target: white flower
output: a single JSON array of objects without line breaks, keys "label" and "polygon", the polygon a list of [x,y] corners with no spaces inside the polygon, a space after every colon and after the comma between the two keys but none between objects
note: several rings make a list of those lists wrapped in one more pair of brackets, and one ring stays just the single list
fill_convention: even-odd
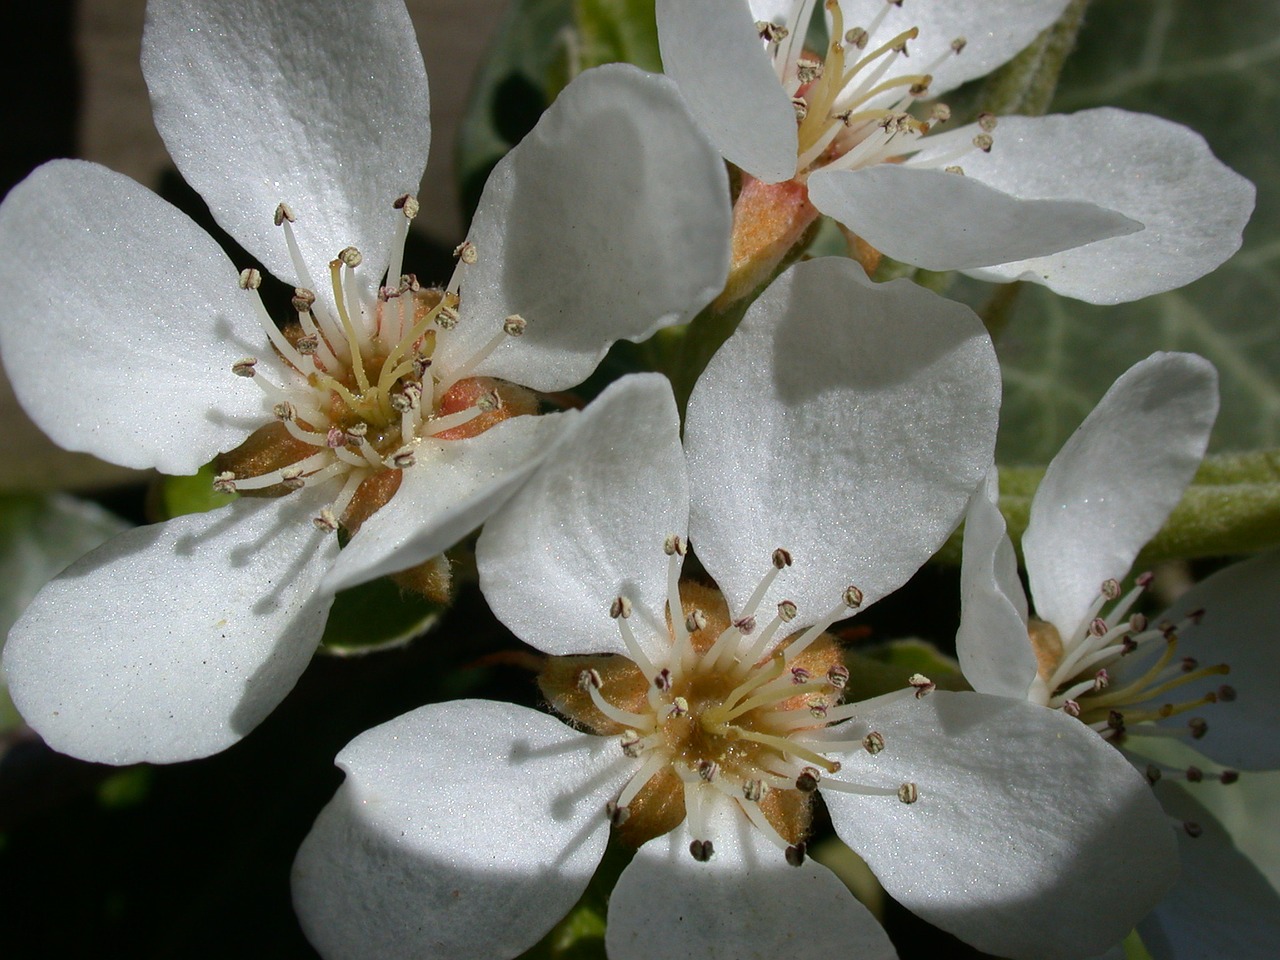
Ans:
[{"label": "white flower", "polygon": [[[290,325],[281,333],[258,297],[258,270],[237,271],[211,238],[177,210],[125,177],[83,161],[56,161],[37,170],[0,207],[0,287],[6,307],[0,332],[5,367],[27,412],[59,443],[125,465],[189,474],[220,452],[220,489],[290,495],[239,499],[227,509],[128,532],[74,566],[45,590],[14,629],[4,654],[14,699],[29,723],[55,748],[88,759],[115,763],[180,760],[221,750],[245,734],[287,693],[315,650],[335,590],[425,562],[477,525],[524,481],[571,415],[511,416],[537,410],[537,391],[562,390],[582,381],[616,338],[641,339],[700,308],[724,283],[729,212],[723,162],[697,132],[670,81],[618,65],[579,77],[490,177],[448,289],[429,292],[401,273],[401,251],[429,141],[427,81],[410,21],[401,1],[278,3],[271,0],[154,0],[149,7],[142,60],[160,131],[185,178],[199,190],[221,225],[295,292]],[[342,524],[355,536],[341,553],[334,530]]]},{"label": "white flower", "polygon": [[833,45],[817,55],[804,50],[803,41],[816,0],[657,0],[658,25],[664,68],[679,84],[694,113],[726,158],[750,175],[743,192],[760,189],[768,204],[795,217],[792,241],[819,210],[843,223],[870,245],[893,258],[933,270],[957,270],[991,281],[1028,280],[1094,304],[1122,302],[1184,285],[1218,266],[1237,249],[1255,199],[1252,185],[1217,161],[1201,137],[1180,124],[1111,108],[1045,117],[982,118],[967,127],[936,134],[950,114],[944,107],[908,114],[916,99],[938,96],[1006,62],[1059,17],[1068,0],[827,0],[824,6]]},{"label": "white flower", "polygon": [[[1144,573],[1129,590],[1120,585],[1142,547],[1159,530],[1200,464],[1217,410],[1217,377],[1211,364],[1194,354],[1161,353],[1142,361],[1120,377],[1053,461],[1034,497],[1022,545],[1036,618],[1031,618],[1001,514],[994,471],[975,496],[966,519],[962,576],[962,620],[956,644],[964,673],[977,691],[1034,702],[1077,717],[1115,745],[1142,755],[1170,736],[1183,737],[1202,753],[1231,768],[1271,769],[1280,766],[1275,660],[1271,641],[1280,625],[1280,550],[1237,564],[1196,585],[1159,618],[1130,612],[1151,579]],[[1159,959],[1199,956],[1272,957],[1280,945],[1280,900],[1205,810],[1166,781],[1156,791],[1177,823],[1184,870],[1178,885],[1139,928],[1148,949]],[[1133,761],[1151,777],[1235,780],[1235,769],[1214,773],[1194,767],[1172,770],[1139,756]]]},{"label": "white flower", "polygon": [[[937,692],[919,675],[900,692],[860,704],[838,704],[848,674],[826,627],[897,589],[944,540],[991,457],[999,386],[991,344],[970,311],[905,282],[875,286],[847,259],[799,264],[766,291],[704,372],[690,399],[684,446],[667,382],[645,374],[616,383],[578,420],[535,476],[486,526],[477,549],[483,589],[498,617],[549,658],[542,679],[543,694],[580,729],[524,707],[475,701],[426,706],[361,735],[337,759],[348,778],[320,817],[295,861],[294,902],[308,937],[326,957],[509,958],[535,943],[582,894],[610,836],[639,847],[610,897],[606,946],[612,960],[758,957],[806,953],[886,958],[895,954],[880,928],[830,872],[805,857],[810,799],[820,791],[838,834],[865,858],[894,897],[934,923],[1004,957],[1058,957],[1078,943],[1109,945],[1164,891],[1174,842],[1142,778],[1099,739],[1068,718],[1009,699]],[[715,588],[681,580],[687,536]],[[1112,801],[1106,811],[1079,808],[1098,789]]]}]

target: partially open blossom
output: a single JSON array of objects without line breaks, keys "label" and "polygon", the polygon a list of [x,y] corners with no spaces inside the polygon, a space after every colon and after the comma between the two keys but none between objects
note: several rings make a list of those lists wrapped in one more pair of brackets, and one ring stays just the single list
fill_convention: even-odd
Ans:
[{"label": "partially open blossom", "polygon": [[16,393],[31,417],[62,445],[126,465],[188,474],[217,456],[215,488],[244,495],[226,509],[128,532],[74,566],[43,591],[14,630],[4,654],[15,704],[56,749],[101,762],[175,761],[221,750],[253,727],[290,689],[317,646],[334,591],[427,562],[477,525],[518,488],[574,414],[538,415],[538,391],[564,390],[584,380],[616,338],[642,339],[699,309],[724,283],[729,215],[724,165],[693,125],[671,82],[621,65],[590,72],[574,82],[489,178],[452,280],[434,289],[403,269],[402,250],[429,144],[427,82],[411,23],[400,0],[284,4],[261,0],[152,0],[144,36],[143,65],[161,134],[184,177],[200,191],[218,222],[293,293],[284,316],[273,316],[258,295],[263,273],[251,265],[239,270],[193,221],[136,183],[95,164],[58,160],[37,170],[0,206],[0,348]]},{"label": "partially open blossom", "polygon": [[1255,199],[1252,185],[1216,160],[1200,135],[1178,124],[1143,114],[1105,108],[1047,117],[978,117],[973,124],[950,130],[946,104],[919,105],[1005,63],[1056,20],[1068,0],[824,0],[829,41],[824,50],[809,50],[804,42],[817,0],[658,0],[658,25],[664,68],[679,84],[693,112],[726,157],[746,174],[735,212],[735,263],[729,286],[743,296],[763,279],[819,212],[837,219],[874,251],[930,270],[957,270],[992,281],[1028,280],[1090,303],[1118,303],[1184,285],[1218,266],[1237,249]]},{"label": "partially open blossom", "polygon": [[[1072,719],[1005,698],[938,692],[927,676],[904,676],[901,690],[869,701],[841,703],[849,675],[830,626],[896,590],[944,540],[992,456],[999,381],[991,345],[971,311],[906,282],[875,286],[847,259],[798,264],[765,291],[700,377],[689,402],[684,443],[667,381],[645,374],[614,383],[564,434],[540,469],[486,526],[476,550],[483,590],[498,617],[548,658],[540,679],[543,694],[568,723],[523,707],[474,701],[423,707],[357,737],[337,759],[348,778],[318,819],[294,866],[294,902],[307,935],[325,957],[509,958],[534,944],[582,894],[610,837],[637,850],[610,896],[606,948],[612,959],[786,956],[796,951],[888,959],[894,951],[869,913],[828,870],[807,857],[810,815],[823,802],[837,833],[866,859],[891,894],[915,912],[986,950],[1013,957],[1061,957],[1079,942],[1105,948],[1167,888],[1174,843],[1143,780],[1116,752]],[[691,548],[711,582],[685,574]],[[1082,804],[1097,789],[1109,798],[1105,811]]]},{"label": "partially open blossom", "polygon": [[[1179,836],[1184,867],[1178,886],[1139,928],[1148,948],[1159,960],[1206,955],[1195,952],[1214,942],[1214,956],[1272,957],[1280,945],[1279,900],[1206,811],[1166,781],[1218,781],[1228,790],[1244,770],[1280,767],[1280,714],[1274,693],[1277,677],[1272,639],[1280,625],[1280,552],[1265,554],[1223,570],[1191,589],[1163,614],[1151,617],[1137,610],[1152,577],[1144,572],[1125,585],[1130,566],[1182,496],[1202,458],[1217,409],[1217,379],[1212,364],[1193,354],[1162,353],[1140,362],[1119,378],[1050,465],[1034,498],[1022,543],[1034,614],[1030,614],[1002,517],[994,471],[974,497],[966,519],[962,581],[962,618],[957,643],[961,666],[977,691],[1033,702],[1080,720],[1126,753],[1156,784]],[[1144,756],[1149,743],[1180,738],[1227,769],[1169,768]]]}]

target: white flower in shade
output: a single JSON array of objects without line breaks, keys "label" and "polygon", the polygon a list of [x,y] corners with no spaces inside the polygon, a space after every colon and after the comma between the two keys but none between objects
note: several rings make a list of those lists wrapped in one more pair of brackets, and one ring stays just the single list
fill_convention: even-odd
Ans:
[{"label": "white flower in shade", "polygon": [[[957,643],[961,667],[976,690],[1039,704],[1077,718],[1128,753],[1149,778],[1234,781],[1238,770],[1280,767],[1280,720],[1275,693],[1277,674],[1271,641],[1280,626],[1280,551],[1230,567],[1192,588],[1169,611],[1153,619],[1132,610],[1152,578],[1142,573],[1127,590],[1120,585],[1141,549],[1160,528],[1199,466],[1218,407],[1216,372],[1208,361],[1192,354],[1162,353],[1141,361],[1119,378],[1049,466],[1033,501],[1022,545],[1035,616],[1031,617],[1001,513],[994,471],[975,495],[966,519],[962,581],[962,618]],[[1183,867],[1179,884],[1139,928],[1148,949],[1159,959],[1203,956],[1272,957],[1280,946],[1280,899],[1204,809],[1166,781],[1156,788],[1178,828]],[[1195,766],[1173,770],[1140,756],[1171,736],[1184,738],[1201,752],[1232,769],[1209,773]]]},{"label": "white flower in shade", "polygon": [[[225,509],[128,532],[72,567],[38,597],[11,635],[4,656],[15,703],[55,749],[104,762],[172,761],[220,751],[252,728],[291,688],[318,643],[334,590],[426,562],[478,524],[525,480],[571,415],[515,416],[537,411],[536,391],[566,390],[586,377],[616,338],[641,339],[695,311],[720,289],[727,267],[728,198],[723,163],[693,124],[671,82],[621,65],[587,73],[569,86],[524,141],[497,166],[486,187],[448,287],[430,291],[402,271],[401,252],[429,142],[427,81],[411,23],[400,0],[296,4],[257,0],[152,0],[144,36],[143,66],[161,132],[183,176],[201,192],[218,221],[264,266],[295,289],[290,316],[272,319],[259,297],[257,269],[237,270],[209,236],[173,207],[123,176],[89,163],[59,160],[35,171],[0,207],[1,348],[7,372],[26,411],[59,443],[125,465],[189,474],[220,453],[217,488],[248,494]],[[339,554],[338,529],[354,536]]]},{"label": "white flower in shade", "polygon": [[[1142,777],[1101,740],[1070,718],[1005,698],[937,692],[918,674],[899,692],[861,703],[840,704],[849,675],[829,627],[901,586],[944,540],[991,459],[999,385],[992,347],[972,313],[907,282],[874,285],[847,259],[797,265],[766,290],[699,379],[690,401],[683,448],[670,386],[650,374],[618,381],[569,429],[535,476],[486,526],[477,548],[482,587],[498,617],[549,658],[540,679],[545,697],[572,725],[522,706],[474,701],[426,706],[361,735],[337,759],[348,777],[303,844],[294,871],[294,903],[308,936],[326,958],[508,958],[533,945],[582,894],[610,837],[638,849],[610,896],[606,948],[612,960],[759,957],[807,953],[888,958],[894,951],[876,922],[829,871],[805,856],[809,817],[819,793],[839,835],[864,857],[892,895],[927,919],[1002,957],[1060,957],[1078,942],[1107,947],[1166,889],[1175,843]],[[715,586],[681,578],[689,543]],[[1107,796],[1107,810],[1083,801]]]},{"label": "white flower in shade", "polygon": [[943,104],[911,112],[917,100],[944,94],[1008,61],[1063,12],[1068,0],[830,0],[823,4],[832,43],[823,51],[808,51],[803,43],[816,0],[657,0],[658,26],[664,68],[679,84],[693,112],[727,158],[748,174],[736,210],[735,263],[780,257],[820,211],[843,223],[870,246],[896,259],[933,270],[958,270],[991,281],[1030,280],[1065,295],[1097,303],[1123,302],[1184,285],[1215,268],[1237,249],[1255,199],[1252,185],[1216,160],[1200,135],[1176,123],[1113,108],[1042,117],[980,117],[974,124],[939,134],[950,114]]}]

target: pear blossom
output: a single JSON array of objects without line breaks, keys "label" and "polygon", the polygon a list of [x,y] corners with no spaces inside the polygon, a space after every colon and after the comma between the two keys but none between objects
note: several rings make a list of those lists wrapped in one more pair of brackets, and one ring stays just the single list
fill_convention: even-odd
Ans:
[{"label": "pear blossom", "polygon": [[[1152,618],[1133,610],[1153,578],[1144,572],[1127,589],[1121,584],[1142,547],[1159,530],[1199,466],[1218,407],[1216,371],[1208,361],[1192,354],[1156,353],[1121,376],[1049,466],[1033,500],[1022,544],[1034,613],[1031,617],[1001,513],[994,471],[975,495],[966,520],[962,577],[962,619],[957,640],[960,663],[975,691],[1029,701],[1076,718],[1126,753],[1154,784],[1178,835],[1183,871],[1176,887],[1139,926],[1144,943],[1157,960],[1206,956],[1272,957],[1280,946],[1280,898],[1207,810],[1170,781],[1234,783],[1246,771],[1280,767],[1273,640],[1280,618],[1275,586],[1280,580],[1280,550],[1229,567],[1190,589],[1167,612]],[[1175,767],[1152,759],[1172,736],[1227,768]]]},{"label": "pear blossom", "polygon": [[[840,703],[849,675],[830,627],[899,587],[942,544],[991,460],[1000,377],[990,343],[973,313],[905,281],[875,286],[848,260],[828,259],[797,265],[767,289],[704,371],[689,401],[684,443],[670,385],[650,374],[615,382],[564,434],[538,472],[486,525],[476,549],[482,589],[499,619],[548,657],[540,679],[543,695],[567,722],[524,707],[475,700],[425,706],[362,734],[337,757],[346,779],[305,840],[294,866],[294,904],[308,938],[326,958],[509,958],[532,946],[582,894],[610,839],[638,849],[610,895],[605,946],[612,959],[770,956],[806,952],[887,959],[896,955],[880,927],[832,873],[806,856],[809,815],[820,793],[838,834],[864,857],[893,896],[928,920],[1002,957],[1059,957],[1081,942],[1102,950],[1154,902],[1172,874],[1174,841],[1142,777],[1106,744],[1072,719],[1006,698],[939,692],[925,676],[904,677],[903,690],[861,703]],[[690,547],[715,586],[684,575]],[[1106,811],[1082,803],[1097,790],[1107,797]]]},{"label": "pear blossom", "polygon": [[943,103],[912,110],[920,100],[939,96],[1007,62],[1061,15],[1069,0],[824,0],[829,46],[812,52],[803,44],[817,0],[657,0],[658,31],[664,68],[679,84],[695,115],[726,157],[746,174],[736,209],[735,264],[760,261],[765,275],[820,212],[840,222],[876,251],[929,270],[957,270],[992,282],[1031,281],[1090,303],[1116,303],[1179,287],[1214,269],[1237,249],[1254,203],[1254,186],[1218,161],[1199,134],[1154,116],[1107,108],[1043,117],[978,117],[974,123],[944,132],[951,113]]},{"label": "pear blossom", "polygon": [[533,470],[574,413],[538,414],[538,391],[563,390],[583,380],[617,338],[641,339],[700,308],[724,283],[729,214],[724,164],[692,123],[671,81],[620,65],[581,75],[492,173],[448,285],[432,290],[403,269],[402,250],[429,144],[427,80],[411,23],[401,1],[280,3],[273,0],[151,0],[143,41],[143,66],[160,131],[176,163],[225,229],[293,292],[288,316],[274,317],[259,297],[259,268],[237,269],[205,231],[153,193],[102,166],[64,159],[40,167],[0,205],[0,351],[18,397],[31,417],[62,445],[129,466],[190,474],[217,455],[215,489],[245,495],[223,509],[126,532],[71,567],[38,596],[10,635],[3,657],[15,704],[52,747],[85,759],[114,763],[182,760],[222,750],[255,726],[290,690],[317,647],[334,591],[399,570],[432,571],[432,560],[500,505]]}]

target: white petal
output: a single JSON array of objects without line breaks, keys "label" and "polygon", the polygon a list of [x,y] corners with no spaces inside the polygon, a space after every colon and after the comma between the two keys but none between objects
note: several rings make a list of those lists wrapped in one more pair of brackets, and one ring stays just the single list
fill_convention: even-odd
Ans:
[{"label": "white petal", "polygon": [[308,518],[319,509],[314,501],[291,497],[283,500],[241,499],[223,510],[186,516],[124,533],[70,566],[37,596],[11,633],[3,655],[13,700],[27,721],[55,749],[86,760],[109,763],[170,762],[206,756],[232,745],[257,725],[293,687],[320,639],[332,596],[317,587],[336,550],[336,538],[319,533]]},{"label": "white petal", "polygon": [[512,417],[475,437],[451,441],[422,440],[416,447],[417,464],[405,471],[400,487],[389,503],[368,519],[342,552],[326,581],[326,587],[335,591],[409,568],[443,552],[481,524],[511,496],[545,458],[556,437],[577,415],[572,411],[557,414]]},{"label": "white petal", "polygon": [[603,807],[625,774],[617,768],[622,758],[613,739],[580,734],[550,716],[514,705],[475,700],[425,706],[366,732],[347,745],[336,761],[348,776],[304,840],[292,870],[294,906],[307,937],[327,960],[456,960],[507,960],[536,943],[578,900],[603,854],[609,830]]},{"label": "white petal", "polygon": [[966,176],[896,164],[881,164],[858,170],[819,170],[810,177],[810,199],[819,210],[841,222],[877,249],[895,259],[933,270],[962,270],[1047,254],[1140,230],[1141,224],[1093,202],[1019,199]]},{"label": "white petal", "polygon": [[1174,784],[1160,783],[1155,789],[1168,814],[1179,820],[1196,822],[1204,832],[1194,839],[1179,830],[1179,852],[1182,870],[1178,883],[1138,927],[1145,948],[1157,960],[1200,960],[1220,957],[1235,960],[1269,960],[1280,955],[1280,897],[1249,859],[1235,845],[1213,815]]},{"label": "white petal", "polygon": [[908,806],[895,797],[860,796],[827,788],[822,792],[837,833],[864,858],[891,895],[918,915],[988,953],[1030,960],[1068,960],[1100,953],[1122,938],[1167,889],[1177,872],[1175,843],[1168,822],[1144,780],[1117,751],[1076,719],[1020,700],[969,693],[937,692],[920,701],[906,695],[878,708],[871,704],[861,722],[884,736],[885,749],[874,757],[861,750],[839,756],[845,767],[831,779],[891,787],[908,781],[917,784],[918,800]]},{"label": "white petal", "polygon": [[1240,247],[1242,229],[1254,208],[1255,187],[1216,159],[1201,136],[1184,126],[1152,116],[1102,107],[1070,115],[1002,118],[994,134],[996,144],[989,154],[972,153],[960,161],[967,175],[1018,197],[1083,200],[1115,210],[1145,225],[1141,232],[1049,256],[973,271],[974,276],[1002,281],[1027,280],[1044,284],[1059,293],[1094,303],[1120,303],[1183,286],[1216,268]]},{"label": "white petal", "polygon": [[61,446],[134,468],[155,467],[167,473],[191,473],[218,452],[238,444],[264,417],[263,394],[252,382],[231,375],[231,365],[247,355],[270,354],[247,293],[238,288],[237,271],[213,240],[181,212],[128,178],[94,164],[63,159],[44,165],[10,192],[0,210],[0,293],[5,305],[0,337],[5,367],[26,412]]},{"label": "white petal", "polygon": [[832,258],[802,263],[782,275],[750,309],[739,328],[714,357],[692,392],[685,431],[692,494],[691,543],[737,614],[779,546],[790,550],[796,562],[771,589],[772,603],[787,597],[799,606],[799,624],[813,622],[837,603],[849,583],[859,586],[868,604],[900,586],[941,544],[960,519],[970,495],[991,463],[999,389],[997,363],[989,340],[972,312],[906,281],[874,285],[851,260]]},{"label": "white petal", "polygon": [[529,322],[523,336],[502,345],[476,371],[544,390],[564,389],[585,380],[615,339],[643,340],[665,325],[686,321],[721,291],[728,269],[731,218],[724,164],[695,126],[671,81],[624,64],[589,70],[564,89],[531,133],[497,165],[485,187],[468,237],[478,252],[478,263],[461,267],[461,323],[441,344],[436,359],[447,372],[490,341],[508,315],[517,314]]},{"label": "white petal", "polygon": [[[953,40],[964,37],[968,44],[959,56],[948,56],[927,71],[934,79],[930,87],[931,95],[940,95],[968,80],[983,76],[1012,58],[1055,21],[1070,0],[910,0],[890,9],[882,26],[871,39],[870,48],[889,41],[898,34],[913,27],[919,27],[919,36],[908,44],[910,57],[894,74],[923,71],[947,53]],[[839,0],[846,29],[858,26],[868,27],[885,5],[885,0]]]},{"label": "white petal", "polygon": [[1025,699],[1038,666],[1028,639],[1026,598],[1017,570],[1017,562],[998,503],[998,479],[994,466],[972,497],[965,519],[961,573],[961,619],[957,635],[957,654],[965,677],[977,692]]},{"label": "white petal", "polygon": [[622,874],[610,898],[605,945],[610,960],[740,960],[747,957],[817,956],[855,957],[859,960],[892,960],[897,956],[882,928],[829,869],[809,859],[799,867],[788,866],[781,852],[722,797],[709,821],[715,851],[709,862],[696,862],[689,853],[690,835],[687,822],[671,833],[645,844]]},{"label": "white petal", "polygon": [[1076,635],[1104,580],[1123,577],[1142,547],[1159,530],[1201,462],[1218,407],[1216,371],[1209,362],[1194,354],[1156,353],[1132,367],[1116,381],[1050,464],[1034,497],[1023,545],[1031,595],[1038,616],[1056,626],[1064,638]]},{"label": "white petal", "polygon": [[659,43],[665,73],[676,81],[696,120],[716,144],[724,158],[764,182],[786,181],[796,174],[798,143],[795,113],[755,27],[756,16],[743,0],[656,0]]},{"label": "white petal", "polygon": [[[1179,690],[1173,700],[1190,700],[1225,683],[1237,691],[1237,699],[1203,707],[1195,712],[1209,723],[1207,734],[1193,744],[1197,750],[1228,766],[1252,770],[1280,768],[1280,696],[1280,670],[1277,665],[1275,642],[1280,630],[1280,550],[1274,550],[1217,572],[1188,591],[1160,620],[1180,621],[1189,611],[1204,609],[1203,621],[1178,631],[1178,656],[1191,656],[1204,666],[1226,662],[1231,668],[1227,676],[1216,675]],[[1169,720],[1169,725],[1185,724],[1185,716]],[[1166,693],[1161,702],[1172,698]]]},{"label": "white petal", "polygon": [[668,561],[662,547],[667,534],[687,536],[688,484],[679,434],[679,418],[668,380],[658,374],[640,374],[617,381],[585,410],[530,481],[486,525],[475,551],[482,589],[495,614],[524,641],[551,655],[599,652],[627,653],[609,613],[613,599],[623,594],[634,604],[636,637],[667,634],[663,617]]},{"label": "white petal", "polygon": [[151,0],[143,40],[142,63],[159,132],[183,176],[204,198],[218,222],[274,274],[290,283],[299,283],[281,229],[272,222],[278,204],[285,201],[295,213],[298,242],[310,273],[321,281],[328,263],[347,245],[362,251],[369,276],[380,278],[388,262],[398,212],[390,206],[399,195],[416,194],[429,149],[427,78],[410,19],[401,0],[312,0],[304,5],[269,0]]}]

